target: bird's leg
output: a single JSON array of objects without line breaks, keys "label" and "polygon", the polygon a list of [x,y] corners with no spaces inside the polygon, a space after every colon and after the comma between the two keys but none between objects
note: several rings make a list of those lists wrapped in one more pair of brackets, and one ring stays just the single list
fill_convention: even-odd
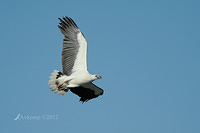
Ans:
[{"label": "bird's leg", "polygon": [[70,80],[65,80],[65,81],[57,83],[57,86],[59,91],[63,90],[67,92],[68,90],[67,85],[68,85]]},{"label": "bird's leg", "polygon": [[62,82],[57,85],[59,91],[63,90],[67,87],[67,83],[66,82]]},{"label": "bird's leg", "polygon": [[63,79],[58,79],[56,82],[58,88],[64,84],[67,85],[69,84],[69,81],[73,80],[70,78],[65,78]]},{"label": "bird's leg", "polygon": [[57,87],[59,88],[63,87],[61,86],[66,82],[60,82],[62,83],[58,83]]}]

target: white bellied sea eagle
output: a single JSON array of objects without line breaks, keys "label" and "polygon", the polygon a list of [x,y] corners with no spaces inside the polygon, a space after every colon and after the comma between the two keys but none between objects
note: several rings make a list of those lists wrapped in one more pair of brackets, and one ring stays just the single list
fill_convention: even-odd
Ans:
[{"label": "white bellied sea eagle", "polygon": [[84,36],[76,24],[71,18],[67,17],[62,17],[64,18],[59,18],[60,22],[58,26],[61,32],[64,36],[63,42],[62,59],[62,64],[63,72],[62,72],[55,70],[51,73],[50,80],[48,81],[51,90],[60,95],[64,95],[69,90],[74,93],[80,97],[80,101],[85,102],[93,98],[95,98],[103,94],[103,90],[92,83],[94,80],[99,79],[102,77],[97,75],[92,75],[88,72],[87,67],[87,44],[86,40]]}]

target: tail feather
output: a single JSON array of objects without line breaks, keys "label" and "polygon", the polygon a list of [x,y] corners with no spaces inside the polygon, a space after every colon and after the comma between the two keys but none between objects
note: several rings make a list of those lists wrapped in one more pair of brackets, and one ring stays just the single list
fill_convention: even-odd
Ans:
[{"label": "tail feather", "polygon": [[[50,89],[56,93],[60,95],[62,95],[66,94],[67,90],[68,92],[67,85],[64,83],[63,85],[59,86],[58,86],[60,82],[62,82],[66,75],[65,75],[62,73],[56,70],[54,70],[51,74],[50,78],[48,82],[49,86],[50,84]],[[61,88],[63,89],[60,89]]]}]

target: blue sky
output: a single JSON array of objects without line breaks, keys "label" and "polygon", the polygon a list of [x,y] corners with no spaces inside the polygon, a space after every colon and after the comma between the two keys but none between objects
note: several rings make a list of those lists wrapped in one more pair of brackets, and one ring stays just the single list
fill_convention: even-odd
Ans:
[{"label": "blue sky", "polygon": [[[4,0],[0,2],[0,11],[1,17],[0,26],[1,28],[0,33],[1,47],[0,51],[1,65],[1,83],[0,104],[1,108],[0,131],[6,133],[13,132],[28,133],[44,132],[53,133],[57,132],[64,133],[120,133],[124,132],[131,133],[200,133],[200,106],[199,102],[200,84],[200,17],[199,1],[195,0],[170,0],[166,1],[162,0],[118,1],[111,0],[91,1],[87,0],[83,1],[79,0],[71,1],[51,1],[41,0],[29,1],[30,0],[6,1]],[[72,17],[86,37],[88,44],[88,68],[90,73],[100,75],[104,78],[95,82],[95,84],[104,89],[104,95],[83,104],[79,102],[79,97],[70,92],[63,96],[57,95],[50,91],[48,81],[50,74],[54,69],[61,70],[62,35],[57,27],[59,20],[56,18],[66,16]],[[19,114],[21,119],[14,120]]]}]

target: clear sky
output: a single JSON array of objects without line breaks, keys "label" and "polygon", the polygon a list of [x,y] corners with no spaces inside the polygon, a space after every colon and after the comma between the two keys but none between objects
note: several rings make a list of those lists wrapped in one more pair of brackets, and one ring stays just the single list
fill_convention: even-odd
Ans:
[{"label": "clear sky", "polygon": [[[0,5],[0,35],[1,47],[0,52],[1,68],[0,119],[0,133],[65,133],[200,133],[200,127],[200,30],[200,2],[196,0],[122,0],[103,0],[99,1],[79,0],[70,1],[66,0],[30,0],[10,0],[12,1],[1,0]],[[60,96],[50,91],[48,81],[51,72],[55,69],[62,70],[61,63],[62,40],[63,36],[57,27],[59,22],[58,17],[68,16],[74,19],[77,24],[86,37],[88,44],[88,69],[90,73],[100,75],[104,78],[93,82],[104,90],[104,95],[83,104],[79,101],[79,97],[70,92],[64,96]]]}]

